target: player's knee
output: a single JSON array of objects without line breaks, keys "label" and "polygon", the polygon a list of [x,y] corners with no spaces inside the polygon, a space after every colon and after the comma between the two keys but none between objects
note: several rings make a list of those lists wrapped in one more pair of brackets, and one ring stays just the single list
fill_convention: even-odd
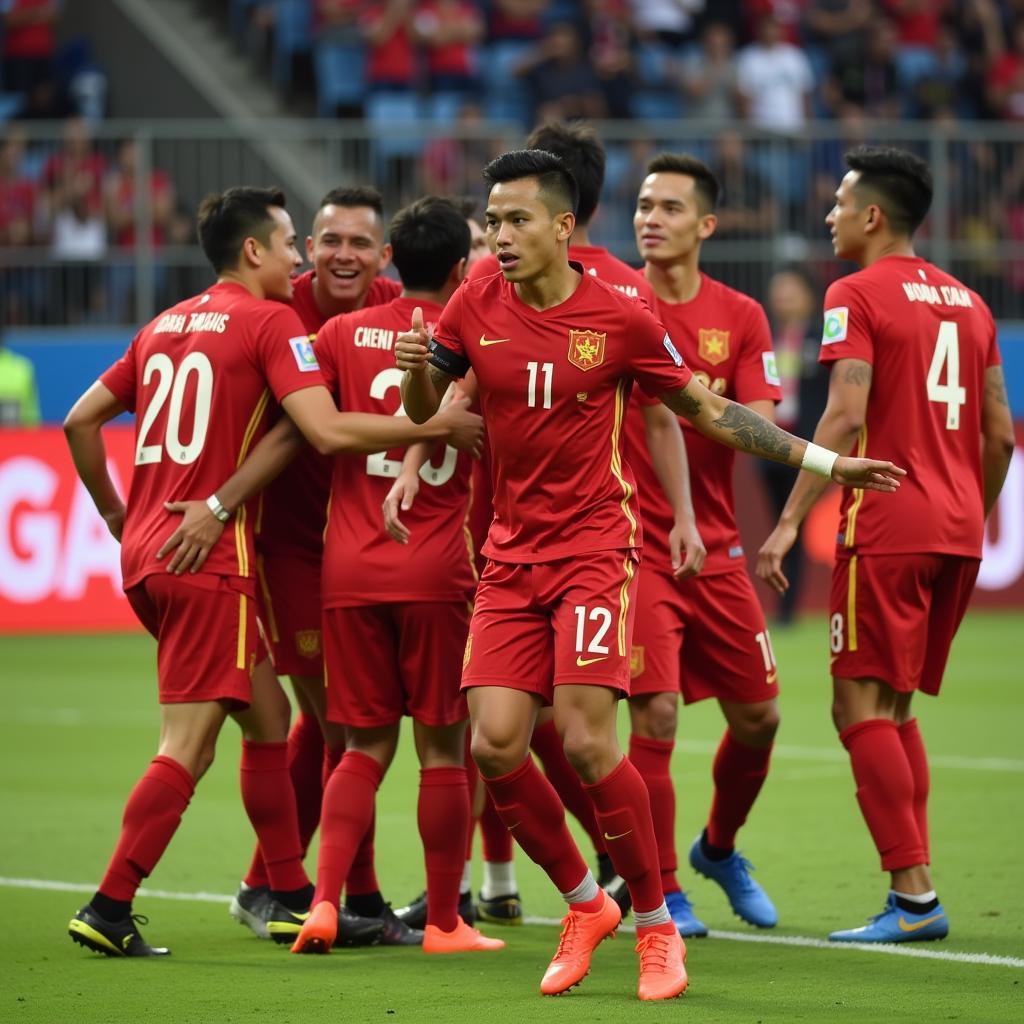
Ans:
[{"label": "player's knee", "polygon": [[510,734],[493,733],[477,728],[474,732],[471,742],[471,754],[481,774],[486,778],[495,778],[515,770],[527,756],[527,752],[523,744]]},{"label": "player's knee", "polygon": [[630,701],[631,725],[634,734],[644,738],[665,742],[673,741],[677,732],[678,708],[678,696],[674,693],[663,693]]},{"label": "player's knee", "polygon": [[584,782],[595,782],[605,775],[604,765],[609,745],[606,738],[600,733],[586,727],[583,723],[575,724],[571,723],[566,729],[563,739],[564,752],[569,763]]},{"label": "player's knee", "polygon": [[193,778],[197,781],[203,777],[212,765],[215,759],[216,748],[215,743],[208,743],[200,749],[195,759],[194,764]]},{"label": "player's knee", "polygon": [[758,747],[768,746],[773,742],[780,723],[780,718],[777,706],[773,703],[751,706],[739,725],[743,735],[739,738],[749,746]]}]

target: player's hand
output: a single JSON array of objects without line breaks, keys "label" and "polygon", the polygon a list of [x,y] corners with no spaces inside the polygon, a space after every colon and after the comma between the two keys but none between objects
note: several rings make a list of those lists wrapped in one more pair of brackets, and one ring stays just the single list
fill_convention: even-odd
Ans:
[{"label": "player's hand", "polygon": [[765,582],[780,596],[789,588],[789,582],[782,570],[782,562],[793,546],[797,538],[798,532],[797,527],[780,521],[758,551],[756,569],[757,576]]},{"label": "player's hand", "polygon": [[831,478],[835,482],[843,486],[889,493],[895,492],[900,486],[901,478],[907,476],[907,471],[887,461],[839,456],[834,463]]},{"label": "player's hand", "polygon": [[410,530],[400,521],[399,512],[411,510],[420,485],[419,472],[403,471],[396,480],[382,503],[382,510],[386,532],[398,543],[407,544],[410,536]]},{"label": "player's hand", "polygon": [[446,442],[458,450],[468,452],[478,458],[482,452],[483,436],[483,417],[469,411],[469,399],[464,396],[454,398],[444,410],[436,414],[435,419],[447,429]]},{"label": "player's hand", "polygon": [[399,334],[396,340],[394,349],[396,364],[402,371],[425,372],[428,365],[428,349],[429,335],[425,325],[421,308],[417,306],[413,311],[410,331]]},{"label": "player's hand", "polygon": [[224,530],[224,524],[214,516],[204,501],[164,502],[164,507],[171,513],[182,514],[182,520],[178,527],[164,543],[156,555],[161,560],[170,552],[175,551],[167,567],[168,572],[180,575],[187,571],[194,573],[200,569]]},{"label": "player's hand", "polygon": [[102,516],[112,536],[120,543],[122,536],[126,510],[125,506],[123,505],[117,509],[107,513]]},{"label": "player's hand", "polygon": [[697,575],[701,570],[706,559],[707,551],[695,523],[692,519],[674,524],[669,536],[669,544],[674,576],[681,579]]}]

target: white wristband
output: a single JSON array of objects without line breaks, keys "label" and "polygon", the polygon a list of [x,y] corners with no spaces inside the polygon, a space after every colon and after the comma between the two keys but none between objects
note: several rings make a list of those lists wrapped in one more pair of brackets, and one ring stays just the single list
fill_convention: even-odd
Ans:
[{"label": "white wristband", "polygon": [[216,494],[212,494],[206,501],[207,506],[216,519],[225,524],[229,519],[231,514],[221,503]]},{"label": "white wristband", "polygon": [[831,480],[832,471],[839,454],[808,441],[801,465],[801,469],[806,470]]}]

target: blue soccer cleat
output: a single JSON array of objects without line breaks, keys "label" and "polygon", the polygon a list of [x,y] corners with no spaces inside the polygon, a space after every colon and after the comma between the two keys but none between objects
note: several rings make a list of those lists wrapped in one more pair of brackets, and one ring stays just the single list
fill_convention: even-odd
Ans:
[{"label": "blue soccer cleat", "polygon": [[665,901],[673,923],[676,927],[679,934],[682,938],[701,937],[706,937],[708,933],[707,926],[696,917],[691,904],[686,894],[679,890],[665,893]]},{"label": "blue soccer cleat", "polygon": [[701,848],[701,838],[699,835],[691,847],[689,855],[690,864],[696,872],[718,883],[724,891],[735,914],[747,923],[763,928],[771,928],[777,924],[778,916],[775,907],[763,889],[750,875],[754,867],[736,851],[723,860],[711,860],[704,855]]},{"label": "blue soccer cleat", "polygon": [[941,904],[924,913],[918,914],[901,909],[897,904],[895,894],[889,893],[884,910],[870,919],[867,925],[857,928],[833,932],[828,937],[831,942],[896,943],[912,941],[931,941],[946,938],[949,930],[948,916]]}]

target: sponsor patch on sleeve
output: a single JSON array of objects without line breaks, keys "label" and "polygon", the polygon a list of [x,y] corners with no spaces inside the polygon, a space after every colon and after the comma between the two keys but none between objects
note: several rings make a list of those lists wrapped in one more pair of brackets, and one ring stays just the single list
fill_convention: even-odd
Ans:
[{"label": "sponsor patch on sleeve", "polygon": [[298,369],[303,372],[319,370],[318,362],[311,342],[307,336],[291,337],[288,342],[292,350]]},{"label": "sponsor patch on sleeve", "polygon": [[781,386],[781,382],[774,353],[766,351],[762,353],[762,358],[765,382],[771,385]]},{"label": "sponsor patch on sleeve", "polygon": [[825,311],[823,328],[822,345],[827,345],[844,341],[847,337],[849,313],[849,307],[836,307]]},{"label": "sponsor patch on sleeve", "polygon": [[663,340],[663,345],[677,367],[681,367],[683,363],[682,356],[675,347],[668,333],[666,333]]}]

